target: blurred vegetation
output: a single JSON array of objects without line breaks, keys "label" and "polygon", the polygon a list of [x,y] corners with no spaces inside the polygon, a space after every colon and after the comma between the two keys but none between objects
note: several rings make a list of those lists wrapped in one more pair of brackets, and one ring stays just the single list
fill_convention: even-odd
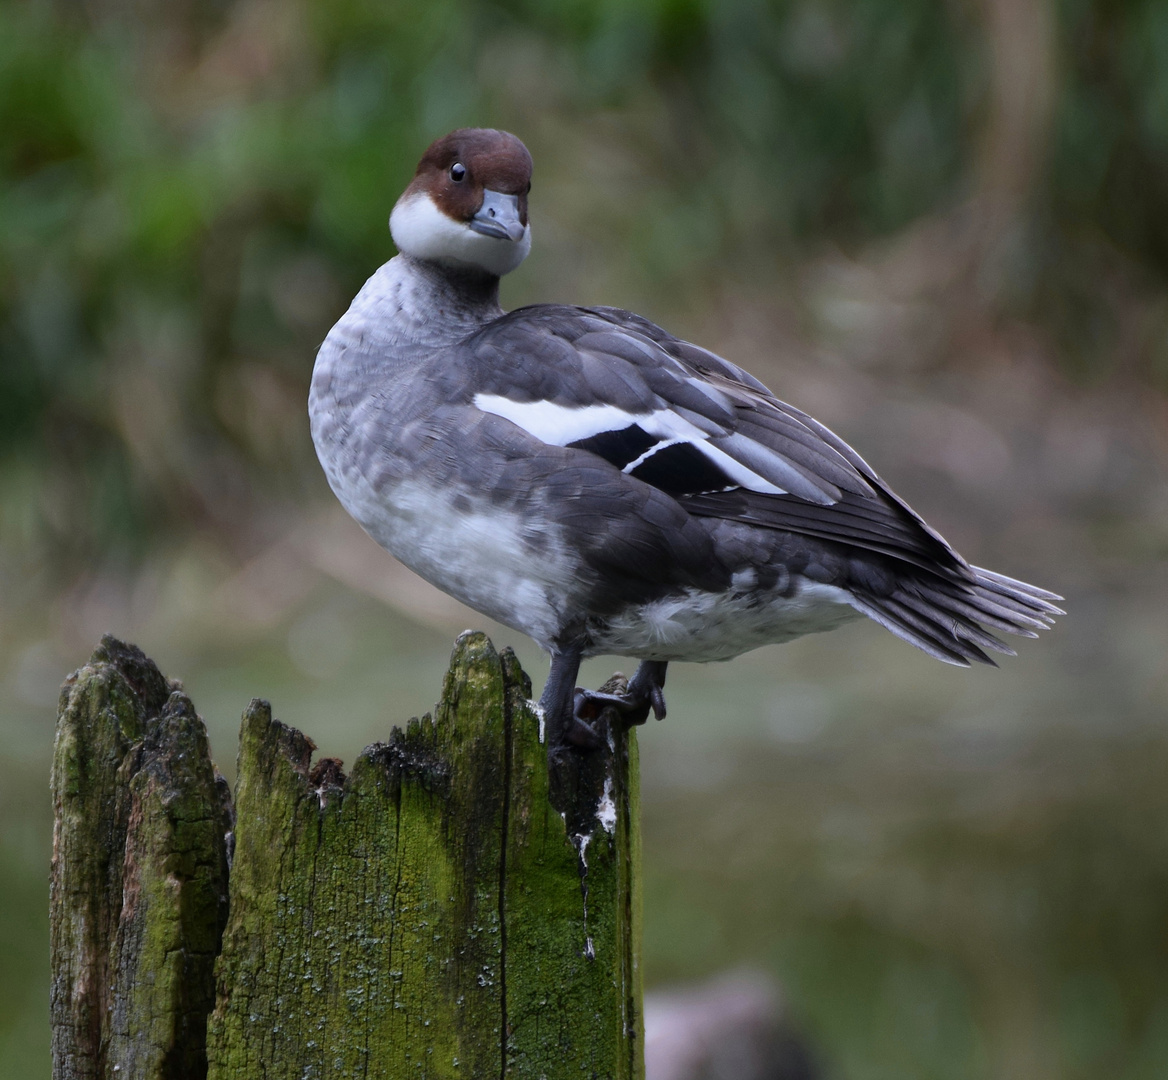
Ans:
[{"label": "blurred vegetation", "polygon": [[[227,527],[258,494],[246,478],[261,469],[266,496],[297,494],[310,473],[305,440],[286,419],[299,408],[314,346],[369,270],[392,252],[382,223],[425,142],[458,123],[491,123],[516,129],[537,148],[536,218],[599,234],[627,265],[633,296],[731,272],[764,283],[826,244],[858,246],[984,192],[1007,203],[1009,250],[994,302],[1027,312],[1070,347],[1059,354],[1083,376],[1107,375],[1134,291],[1156,295],[1129,364],[1139,378],[1168,379],[1168,8],[1154,0],[1013,5],[1004,0],[861,0],[637,0],[633,2],[342,2],[85,3],[3,0],[0,24],[0,523],[40,567],[78,566],[110,553],[132,557],[161,533],[196,522]],[[583,221],[539,196],[543,175],[562,173],[583,140],[587,157],[601,153],[608,204]]]},{"label": "blurred vegetation", "polygon": [[635,308],[732,355],[853,440],[937,524],[982,562],[1069,593],[1072,617],[1007,670],[964,682],[868,627],[671,675],[670,723],[646,739],[647,964],[651,980],[700,975],[739,959],[772,964],[838,1077],[1159,1077],[1168,1054],[1164,918],[1168,554],[1168,6],[1160,0],[402,0],[0,0],[0,868],[0,970],[28,973],[0,987],[0,1077],[47,1075],[45,876],[51,829],[45,788],[54,686],[106,629],[135,638],[192,689],[228,770],[238,708],[256,692],[345,755],[432,700],[451,636],[467,623],[337,520],[308,439],[304,399],[317,344],[374,267],[392,255],[386,217],[426,143],[458,125],[487,124],[513,129],[533,149],[535,252],[504,285],[504,302],[602,302]]},{"label": "blurred vegetation", "polygon": [[[694,800],[690,792],[666,792],[650,803],[645,840],[657,851],[646,885],[646,905],[657,917],[646,925],[646,951],[659,975],[694,976],[726,957],[756,963],[761,940],[842,1077],[1006,1078],[1151,1080],[1163,1076],[1168,1057],[1167,939],[1148,930],[1168,919],[1168,830],[1163,829],[1165,747],[1142,739],[1100,743],[1044,739],[1024,755],[997,763],[996,777],[942,768],[927,747],[918,744],[899,760],[875,743],[863,753],[753,751],[737,764],[733,782]],[[908,784],[903,761],[914,753],[931,760],[932,769],[914,768]],[[830,812],[823,813],[823,790],[836,793]],[[738,899],[731,912],[723,899],[731,891]],[[1076,776],[1078,791],[1065,787],[1066,776]]]}]

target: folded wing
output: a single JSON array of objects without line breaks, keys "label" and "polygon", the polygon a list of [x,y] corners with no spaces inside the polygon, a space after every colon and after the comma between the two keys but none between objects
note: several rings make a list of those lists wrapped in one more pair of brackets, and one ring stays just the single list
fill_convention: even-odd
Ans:
[{"label": "folded wing", "polygon": [[643,318],[617,309],[541,305],[512,311],[463,343],[472,353],[473,403],[480,411],[503,417],[545,444],[576,449],[602,459],[633,480],[649,484],[675,499],[689,514],[803,535],[850,551],[855,572],[845,584],[859,610],[933,656],[955,664],[993,663],[983,649],[1012,653],[985,626],[1028,637],[1049,626],[1058,596],[969,565],[894,492],[851,447],[819,422],[776,398],[762,383],[716,355],[675,338]]}]

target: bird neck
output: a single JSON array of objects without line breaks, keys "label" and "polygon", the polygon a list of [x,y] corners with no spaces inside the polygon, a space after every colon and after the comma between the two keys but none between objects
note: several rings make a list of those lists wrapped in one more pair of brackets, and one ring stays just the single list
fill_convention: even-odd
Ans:
[{"label": "bird neck", "polygon": [[402,336],[419,343],[442,344],[461,339],[504,314],[498,300],[499,278],[476,270],[462,269],[401,254],[383,266],[379,274],[385,273],[383,301],[390,305],[390,319]]},{"label": "bird neck", "polygon": [[329,336],[335,343],[356,342],[387,357],[397,355],[414,363],[421,353],[455,343],[504,314],[498,302],[498,278],[478,273],[469,273],[400,254],[380,267],[364,286]]}]

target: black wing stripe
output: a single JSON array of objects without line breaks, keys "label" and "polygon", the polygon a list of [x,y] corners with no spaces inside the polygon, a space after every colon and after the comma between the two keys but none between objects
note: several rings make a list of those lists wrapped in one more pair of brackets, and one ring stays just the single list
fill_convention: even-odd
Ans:
[{"label": "black wing stripe", "polygon": [[631,475],[675,497],[700,492],[717,491],[734,485],[734,481],[695,446],[687,441],[672,444],[652,453],[631,470]]},{"label": "black wing stripe", "polygon": [[636,423],[620,430],[600,432],[592,436],[569,443],[569,447],[591,452],[603,458],[619,469],[623,469],[642,455],[660,440],[656,437],[648,434]]}]

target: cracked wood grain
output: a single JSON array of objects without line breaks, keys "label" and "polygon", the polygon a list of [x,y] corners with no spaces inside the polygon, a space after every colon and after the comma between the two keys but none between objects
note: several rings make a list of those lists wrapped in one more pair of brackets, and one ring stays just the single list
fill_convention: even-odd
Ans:
[{"label": "cracked wood grain", "polygon": [[[310,741],[275,720],[264,702],[253,702],[244,718],[236,795],[239,820],[231,886],[232,911],[219,968],[219,995],[209,1034],[212,1078],[265,1077],[427,1078],[640,1077],[639,897],[636,893],[636,741],[620,737],[608,755],[610,800],[623,809],[615,821],[562,814],[549,800],[546,758],[527,678],[510,650],[498,655],[485,635],[469,633],[458,640],[437,710],[364,751],[347,778],[334,769],[327,785],[313,780]],[[580,852],[586,850],[587,918]]]},{"label": "cracked wood grain", "polygon": [[227,911],[227,836],[232,825],[228,789],[211,764],[204,725],[177,684],[169,684],[141,651],[106,636],[87,665],[67,679],[61,697],[52,775],[55,821],[50,893],[51,918],[53,1070],[55,1080],[185,1078],[205,1075],[205,1020],[213,1002],[213,968]]},{"label": "cracked wood grain", "polygon": [[[157,1054],[171,1031],[158,1001],[191,1018],[175,956],[207,960],[206,938],[164,902],[176,868],[139,839],[143,825],[185,802],[156,780],[157,755],[178,757],[191,775],[211,770],[206,747],[178,737],[198,719],[186,699],[171,694],[155,668],[87,683],[70,698],[71,739],[82,729],[100,752],[73,751],[70,760],[86,759],[88,804],[106,806],[103,844],[91,845],[85,872],[61,871],[82,914],[54,947],[55,988],[62,987],[62,1018],[88,1037],[71,1077],[323,1078],[643,1078],[640,1017],[637,768],[635,737],[614,733],[608,748],[550,783],[529,681],[510,650],[498,654],[484,635],[468,633],[459,639],[435,714],[414,720],[359,756],[347,777],[333,758],[314,762],[310,738],[274,719],[266,701],[252,701],[241,726],[229,913],[215,970],[215,997],[199,997],[206,1026],[206,1061]],[[213,783],[179,818],[190,828],[223,832],[222,793]],[[156,912],[153,937],[130,932],[144,909]],[[57,827],[81,835],[82,821],[64,815]],[[151,713],[172,717],[147,737]],[[119,979],[123,955],[137,979]],[[113,1055],[136,1072],[112,1071]],[[78,782],[62,767],[62,791]],[[66,984],[86,991],[67,1002]],[[102,854],[121,844],[121,860]],[[94,938],[92,926],[115,928]]]}]

